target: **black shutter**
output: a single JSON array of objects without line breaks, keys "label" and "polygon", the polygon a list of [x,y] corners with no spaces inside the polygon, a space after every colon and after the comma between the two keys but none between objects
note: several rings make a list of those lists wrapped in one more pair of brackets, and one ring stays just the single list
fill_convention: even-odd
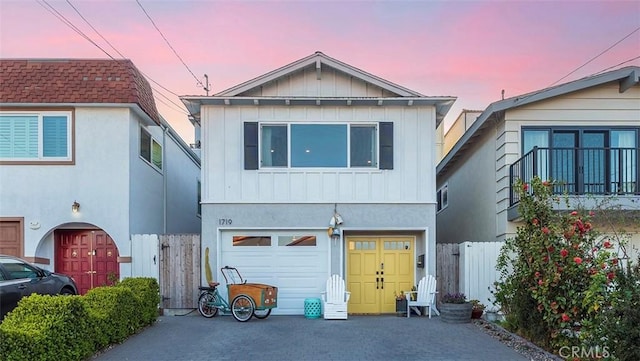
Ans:
[{"label": "black shutter", "polygon": [[244,122],[244,170],[254,170],[258,169],[258,122]]},{"label": "black shutter", "polygon": [[380,142],[379,157],[379,169],[393,169],[393,122],[379,122],[379,138]]}]

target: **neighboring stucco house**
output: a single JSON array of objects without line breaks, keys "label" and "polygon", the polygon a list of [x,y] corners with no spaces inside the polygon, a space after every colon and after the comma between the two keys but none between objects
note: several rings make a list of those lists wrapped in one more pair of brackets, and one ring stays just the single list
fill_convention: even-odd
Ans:
[{"label": "neighboring stucco house", "polygon": [[30,59],[0,59],[0,253],[20,256],[51,270],[66,273],[75,278],[81,291],[107,283],[108,278],[131,276],[131,235],[143,233],[200,233],[200,222],[198,198],[199,176],[199,159],[158,114],[149,84],[130,60]]},{"label": "neighboring stucco house", "polygon": [[[454,97],[428,97],[385,80],[320,53],[316,53],[212,96],[183,96],[182,100],[202,128],[202,248],[210,250],[210,265],[214,271],[225,265],[234,266],[250,281],[271,284],[279,287],[277,314],[303,314],[304,298],[320,296],[329,275],[338,274],[344,277],[351,295],[348,312],[353,313],[378,313],[395,312],[395,293],[409,289],[426,273],[435,274],[435,174],[436,156],[435,131],[454,101]],[[341,216],[329,232],[336,212]]]},{"label": "neighboring stucco house", "polygon": [[[443,194],[437,215],[437,243],[488,242],[502,241],[514,237],[519,223],[518,202],[513,186],[517,177],[529,182],[533,175],[565,183],[555,188],[558,194],[567,192],[575,200],[589,194],[598,198],[616,196],[618,203],[640,221],[638,149],[640,145],[640,67],[627,67],[492,103],[460,138],[437,166],[437,180],[438,194]],[[640,223],[636,222],[636,227],[626,229],[635,234],[627,251],[632,258],[640,245]],[[474,283],[474,280],[463,280],[465,275],[461,274],[461,283]],[[474,276],[491,270],[473,271]],[[488,288],[486,283],[480,289]]]}]

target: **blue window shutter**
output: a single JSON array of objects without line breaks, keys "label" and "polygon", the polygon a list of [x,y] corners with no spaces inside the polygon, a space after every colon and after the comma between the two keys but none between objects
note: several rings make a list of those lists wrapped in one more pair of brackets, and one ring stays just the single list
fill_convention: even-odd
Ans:
[{"label": "blue window shutter", "polygon": [[379,169],[393,169],[393,136],[394,138],[393,129],[393,122],[379,122],[379,139],[380,143],[379,154]]},{"label": "blue window shutter", "polygon": [[68,141],[67,116],[43,116],[43,157],[67,157]]},{"label": "blue window shutter", "polygon": [[38,120],[37,116],[0,116],[0,158],[38,158]]},{"label": "blue window shutter", "polygon": [[244,122],[244,170],[258,170],[258,122]]}]

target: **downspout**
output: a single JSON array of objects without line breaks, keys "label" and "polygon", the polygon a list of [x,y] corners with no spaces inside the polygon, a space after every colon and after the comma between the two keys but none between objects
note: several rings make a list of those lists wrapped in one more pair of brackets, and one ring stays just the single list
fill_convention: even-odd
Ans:
[{"label": "downspout", "polygon": [[163,143],[162,152],[163,166],[162,170],[163,174],[163,234],[167,234],[167,209],[168,207],[167,202],[167,169],[166,146],[166,137],[168,130],[168,126],[165,125],[163,129]]}]

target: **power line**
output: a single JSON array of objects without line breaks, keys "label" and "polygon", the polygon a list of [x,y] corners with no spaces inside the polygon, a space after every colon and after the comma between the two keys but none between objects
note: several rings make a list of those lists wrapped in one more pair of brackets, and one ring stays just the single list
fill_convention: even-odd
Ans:
[{"label": "power line", "polygon": [[[116,60],[114,57],[96,43],[87,35],[51,5],[44,0],[40,0],[48,6],[48,8],[38,1],[39,4],[44,8],[85,39],[91,43],[112,59]],[[69,0],[66,1],[94,32],[99,36],[115,51],[124,59],[127,58],[97,30],[80,12]],[[183,109],[182,109],[180,105],[174,102],[157,89],[152,87],[153,90],[155,90],[157,95],[164,97],[168,101],[178,108],[174,108],[159,98],[157,99],[175,111],[179,111],[185,115],[191,115]],[[179,97],[179,95],[171,91],[154,80],[142,71],[140,71],[146,78],[164,89],[175,96]]]},{"label": "power line", "polygon": [[[51,5],[45,0],[36,0],[43,8],[51,13],[77,33],[88,41],[90,42],[104,53],[111,59],[115,60],[115,58],[102,48],[85,34],[70,21],[59,12]],[[46,6],[39,2],[42,1]]]},{"label": "power line", "polygon": [[118,51],[104,36],[91,24],[69,0],[65,0],[85,22],[89,27],[94,30],[94,32],[104,40],[115,52],[119,54],[122,59],[126,58],[123,54]]},{"label": "power line", "polygon": [[607,52],[620,43],[625,40],[636,32],[640,30],[640,26],[630,33],[609,47],[600,53],[589,60],[585,63],[558,80],[553,83],[548,87],[550,87],[558,83],[564,79],[568,77],[579,70]]},{"label": "power line", "polygon": [[161,31],[142,5],[139,0],[136,0],[136,2],[145,14],[150,21],[169,47],[189,72],[192,75],[199,85],[204,86],[202,83],[195,75],[184,61],[170,43]]},{"label": "power line", "polygon": [[598,72],[593,74],[594,75],[600,74],[607,71],[620,66],[638,59],[640,59],[640,56],[635,56],[637,57],[632,58],[615,65],[609,67],[602,70]]}]

